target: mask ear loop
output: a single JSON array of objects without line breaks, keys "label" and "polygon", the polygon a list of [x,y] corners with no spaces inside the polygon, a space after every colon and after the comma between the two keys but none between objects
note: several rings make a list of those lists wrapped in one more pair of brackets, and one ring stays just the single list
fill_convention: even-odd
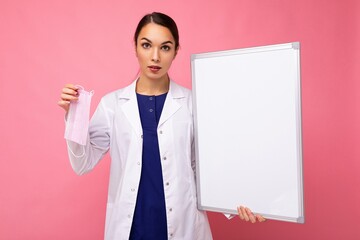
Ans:
[{"label": "mask ear loop", "polygon": [[82,146],[83,152],[81,155],[76,155],[71,149],[68,142],[69,141],[71,140],[66,140],[66,142],[68,149],[72,155],[78,158],[80,158],[84,156],[85,154],[85,146],[78,144],[81,146]]},{"label": "mask ear loop", "polygon": [[92,97],[94,94],[94,90],[87,92],[83,86],[79,85],[75,85],[76,88],[77,86],[78,90],[80,90],[91,95]]},{"label": "mask ear loop", "polygon": [[79,89],[84,90],[84,87],[80,85],[75,85],[75,87],[77,87]]}]

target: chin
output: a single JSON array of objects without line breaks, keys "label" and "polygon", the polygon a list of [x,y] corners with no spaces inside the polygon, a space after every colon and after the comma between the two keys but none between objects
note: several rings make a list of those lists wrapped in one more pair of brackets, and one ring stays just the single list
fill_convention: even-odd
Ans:
[{"label": "chin", "polygon": [[166,73],[164,74],[145,74],[144,76],[149,79],[155,81],[160,80],[164,78],[167,78],[167,74]]}]

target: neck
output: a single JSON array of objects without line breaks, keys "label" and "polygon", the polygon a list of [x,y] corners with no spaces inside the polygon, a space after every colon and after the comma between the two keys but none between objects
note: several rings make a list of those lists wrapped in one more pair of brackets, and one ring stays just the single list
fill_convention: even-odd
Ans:
[{"label": "neck", "polygon": [[148,79],[141,76],[139,78],[136,84],[136,92],[140,94],[147,95],[155,95],[155,96],[163,94],[168,92],[169,88],[169,79],[167,75],[160,79]]}]

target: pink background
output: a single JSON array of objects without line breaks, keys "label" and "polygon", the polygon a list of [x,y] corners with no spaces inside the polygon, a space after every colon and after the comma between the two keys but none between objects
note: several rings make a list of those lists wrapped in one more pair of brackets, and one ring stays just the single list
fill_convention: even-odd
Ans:
[{"label": "pink background", "polygon": [[155,10],[167,13],[177,21],[180,31],[181,49],[172,67],[171,77],[186,86],[191,87],[190,57],[192,53],[248,47],[297,41],[301,41],[305,207],[306,221],[305,225],[273,221],[254,225],[235,219],[229,221],[217,213],[209,213],[213,234],[215,239],[360,239],[360,72],[360,8],[359,1],[343,0],[156,0],[119,1],[61,0],[56,1],[36,0],[0,0],[0,145],[1,149],[0,172],[0,239],[103,239],[109,165],[108,155],[91,174],[80,177],[73,173],[67,158],[64,134],[63,110],[56,106],[62,86],[69,82],[81,84],[89,90],[95,89],[92,111],[105,93],[127,85],[136,75],[138,67],[134,52],[132,38],[137,22],[144,14]]}]

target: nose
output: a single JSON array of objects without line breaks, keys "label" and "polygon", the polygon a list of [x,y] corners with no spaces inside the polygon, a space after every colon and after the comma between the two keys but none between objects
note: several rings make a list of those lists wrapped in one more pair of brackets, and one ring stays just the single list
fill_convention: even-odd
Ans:
[{"label": "nose", "polygon": [[160,62],[160,57],[159,50],[155,48],[152,53],[152,60],[151,58],[152,61],[158,63],[156,62]]}]

